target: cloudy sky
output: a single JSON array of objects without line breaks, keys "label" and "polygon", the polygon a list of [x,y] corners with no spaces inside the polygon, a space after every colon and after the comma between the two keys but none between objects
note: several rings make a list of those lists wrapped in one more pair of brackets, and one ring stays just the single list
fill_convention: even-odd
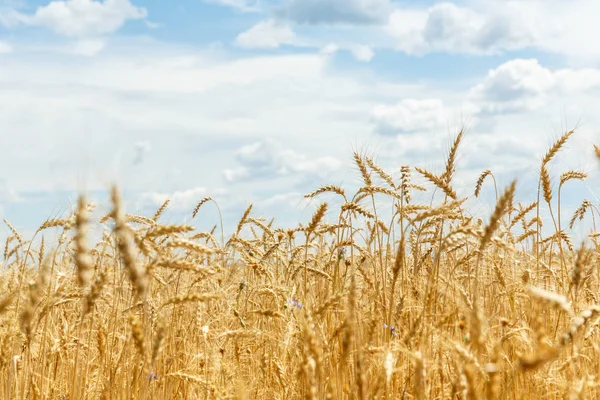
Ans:
[{"label": "cloudy sky", "polygon": [[[480,0],[451,2],[380,0],[69,0],[64,1],[0,0],[0,214],[21,229],[29,229],[46,219],[69,211],[76,193],[83,190],[100,203],[107,203],[106,189],[115,181],[125,190],[129,211],[151,214],[164,199],[171,198],[170,222],[187,220],[196,202],[207,194],[217,199],[228,225],[234,224],[245,207],[253,202],[257,215],[277,217],[284,224],[310,214],[312,205],[301,201],[303,195],[326,183],[356,188],[359,176],[352,164],[352,151],[368,155],[397,176],[401,164],[419,165],[439,173],[453,137],[462,126],[468,128],[458,161],[457,192],[471,195],[478,173],[489,168],[495,172],[501,186],[517,175],[523,200],[532,200],[540,158],[548,146],[566,129],[579,127],[576,135],[551,169],[555,175],[567,168],[581,169],[595,176],[598,168],[590,148],[600,141],[600,49],[594,37],[600,37],[600,3],[596,0]],[[595,177],[586,184],[573,183],[565,201],[574,208],[585,196],[595,201]],[[198,217],[212,223],[215,215],[209,207]]]}]

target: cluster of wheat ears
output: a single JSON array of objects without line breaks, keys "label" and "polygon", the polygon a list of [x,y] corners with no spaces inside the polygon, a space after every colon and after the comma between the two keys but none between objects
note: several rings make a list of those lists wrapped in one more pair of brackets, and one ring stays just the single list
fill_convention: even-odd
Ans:
[{"label": "cluster of wheat ears", "polygon": [[[353,155],[364,185],[350,198],[340,186],[325,186],[305,196],[315,200],[326,192],[342,204],[338,211],[321,202],[311,220],[293,229],[279,229],[246,210],[229,240],[214,237],[215,232],[196,232],[192,226],[162,224],[160,220],[168,201],[151,217],[125,213],[118,191],[113,188],[111,212],[92,224],[89,204],[81,196],[73,216],[45,221],[28,241],[5,219],[9,232],[0,273],[0,399],[90,399],[480,399],[600,398],[600,269],[600,248],[592,231],[586,245],[574,246],[560,218],[560,191],[567,180],[587,178],[581,171],[563,172],[556,189],[551,183],[549,164],[573,133],[566,133],[551,146],[541,161],[537,202],[522,205],[514,200],[515,182],[499,192],[491,216],[484,221],[471,217],[452,185],[461,133],[455,137],[441,176],[420,168],[414,170],[430,183],[428,189],[411,181],[411,168],[403,166],[396,181],[370,158]],[[600,211],[587,199],[570,219],[569,227]],[[392,219],[380,220],[376,205],[388,200],[393,206]],[[482,172],[473,194],[478,197],[485,182],[496,182],[491,171]],[[414,204],[413,193],[431,190],[431,204]],[[540,207],[550,212],[552,229],[541,228]],[[90,227],[102,227],[102,239],[91,246]],[[43,244],[51,229],[58,238],[56,245]],[[207,197],[199,202],[191,217],[196,217],[202,206],[215,200]]]}]

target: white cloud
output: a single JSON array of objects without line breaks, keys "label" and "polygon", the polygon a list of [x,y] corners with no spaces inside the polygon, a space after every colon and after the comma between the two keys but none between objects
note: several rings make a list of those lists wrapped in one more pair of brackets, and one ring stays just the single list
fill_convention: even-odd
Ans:
[{"label": "white cloud", "polygon": [[600,89],[600,70],[591,68],[579,69],[566,68],[554,71],[555,83],[555,87],[558,93],[565,94],[583,92],[593,92]]},{"label": "white cloud", "polygon": [[[513,18],[519,29],[524,29],[523,25],[533,32],[533,45],[538,49],[567,56],[570,61],[587,63],[598,61],[600,57],[600,46],[593,45],[586,39],[600,36],[600,26],[597,22],[597,15],[600,15],[600,2],[593,0],[575,0],[571,1],[557,0],[512,0],[505,3],[488,0],[485,8],[487,15],[501,14],[505,15],[505,20]],[[516,29],[511,24],[512,30]]]},{"label": "white cloud", "polygon": [[354,56],[356,60],[364,62],[370,62],[375,55],[375,53],[371,47],[367,45],[361,44],[354,44],[340,45],[336,43],[330,43],[321,48],[320,53],[326,55],[330,55],[334,54],[339,51],[343,50],[347,50]]},{"label": "white cloud", "polygon": [[13,48],[9,43],[2,41],[0,41],[0,54],[5,54],[12,53],[13,49]]},{"label": "white cloud", "polygon": [[365,45],[358,44],[358,45],[351,46],[350,50],[357,60],[367,62],[371,61],[375,54],[373,50],[369,46]]},{"label": "white cloud", "polygon": [[[458,79],[451,90],[416,83],[346,71],[340,74],[325,56],[317,54],[257,56],[235,59],[232,55],[141,39],[124,39],[114,36],[92,62],[60,50],[19,45],[19,51],[3,59],[0,80],[0,126],[9,127],[3,143],[6,148],[28,150],[7,152],[0,160],[0,174],[15,191],[57,189],[78,190],[82,181],[88,190],[104,189],[115,181],[132,192],[146,192],[156,208],[165,197],[181,198],[190,186],[221,188],[225,180],[236,184],[227,185],[232,197],[255,203],[279,193],[305,193],[324,184],[350,183],[357,175],[350,169],[351,150],[359,146],[380,147],[382,153],[389,151],[390,167],[397,168],[398,157],[411,165],[415,160],[442,163],[450,138],[446,126],[462,105],[458,104],[471,84]],[[508,137],[511,145],[525,139],[533,152],[541,155],[550,141],[545,128],[549,122],[556,122],[564,104],[580,107],[566,110],[568,117],[588,116],[588,127],[600,125],[596,110],[600,105],[592,82],[597,81],[598,70],[550,69],[552,80],[548,105],[526,115],[477,116],[488,124],[474,128],[474,135]],[[528,73],[548,69],[530,63],[503,74],[526,82],[524,92],[515,91],[508,94],[531,96],[545,87]],[[496,146],[489,159],[464,158],[479,169],[482,162],[492,169],[504,164],[509,147]],[[373,136],[372,122],[384,131],[404,133],[398,137]],[[469,147],[467,139],[461,153],[482,152],[485,142]],[[499,101],[484,90],[481,102],[473,98],[473,104]],[[264,214],[281,216],[281,208],[273,204]],[[136,142],[142,154],[143,165],[133,165],[138,157]],[[481,76],[483,88],[499,88]],[[210,190],[195,192],[192,197],[215,194]],[[400,95],[407,99],[430,99],[395,103]],[[196,205],[182,200],[186,213]],[[146,152],[144,143],[150,143],[153,151]],[[244,148],[236,156],[235,149],[245,144]],[[591,143],[593,135],[582,136]]]},{"label": "white cloud", "polygon": [[39,7],[32,16],[21,16],[21,20],[31,25],[44,26],[62,35],[70,37],[87,37],[108,34],[118,30],[128,19],[144,19],[147,14],[146,8],[133,6],[129,0],[106,0],[102,1],[86,0],[67,0],[63,1],[55,0],[44,6]]},{"label": "white cloud", "polygon": [[432,52],[442,52],[470,54],[491,54],[507,51],[533,48],[565,55],[575,61],[597,61],[600,57],[600,46],[595,46],[583,38],[600,37],[600,26],[595,21],[596,16],[600,14],[600,2],[593,0],[510,0],[499,2],[492,0],[482,0],[468,3],[471,7],[460,6],[450,2],[439,3],[427,8],[411,7],[398,8],[389,17],[386,30],[396,41],[396,49],[411,54],[422,54]]},{"label": "white cloud", "polygon": [[250,170],[246,167],[239,167],[235,168],[224,169],[222,172],[225,181],[230,182],[235,182],[244,179],[248,178],[250,175]]},{"label": "white cloud", "polygon": [[73,46],[73,53],[88,56],[92,56],[96,55],[105,48],[106,44],[105,40],[101,39],[82,39],[76,41]]},{"label": "white cloud", "polygon": [[543,67],[534,59],[516,59],[503,64],[489,72],[485,81],[473,88],[472,93],[474,100],[479,101],[480,106],[487,112],[500,112],[527,111],[544,105],[548,100],[549,91],[555,85],[555,77],[551,71]]},{"label": "white cloud", "polygon": [[481,134],[479,135],[471,135],[468,139],[468,152],[465,152],[461,160],[462,166],[466,169],[472,169],[481,171],[490,168],[490,159],[502,159],[505,161],[494,166],[494,173],[508,172],[529,167],[539,159],[540,150],[535,141],[518,135],[507,134],[503,135],[489,134]]},{"label": "white cloud", "polygon": [[384,134],[396,134],[401,133],[429,131],[437,129],[444,125],[447,120],[446,110],[442,100],[438,99],[426,99],[422,100],[410,99],[406,99],[395,105],[378,105],[372,110],[371,117],[376,126],[376,132]]},{"label": "white cloud", "polygon": [[277,48],[283,44],[293,44],[296,38],[295,34],[289,26],[281,24],[271,19],[272,20],[261,21],[246,31],[239,34],[236,39],[236,44],[242,47],[251,48]]},{"label": "white cloud", "polygon": [[438,3],[426,10],[421,9],[397,10],[393,12],[389,19],[387,30],[396,40],[398,49],[410,54],[420,54],[435,51],[441,51],[455,53],[465,53],[486,54],[527,47],[535,43],[535,34],[520,14],[510,13],[500,10],[496,13],[488,15],[469,8],[458,6],[452,3]]},{"label": "white cloud", "polygon": [[334,43],[330,43],[321,48],[321,52],[322,54],[329,55],[333,54],[340,50],[340,46],[338,44]]},{"label": "white cloud", "polygon": [[[39,71],[33,76],[28,77],[27,81],[40,83],[50,80],[57,84],[73,84],[86,86],[92,82],[99,87],[120,91],[129,91],[190,94],[206,92],[228,84],[232,87],[253,85],[260,82],[297,79],[312,80],[322,76],[325,60],[319,55],[292,55],[255,57],[246,59],[220,60],[211,59],[210,55],[195,55],[188,57],[165,57],[148,61],[146,56],[140,54],[139,59],[125,57],[119,58],[112,57],[108,55],[85,67],[85,73],[76,65],[63,65],[62,73]],[[152,67],[145,66],[139,63],[149,63]],[[13,73],[21,75],[20,70]]]},{"label": "white cloud", "polygon": [[311,24],[315,25],[324,24],[377,24],[383,22],[392,10],[389,0],[289,0],[286,5],[277,12],[278,16],[288,19],[301,24]]},{"label": "white cloud", "polygon": [[[415,85],[379,86],[373,82],[365,85],[352,76],[329,73],[326,57],[316,54],[264,56],[235,59],[224,58],[217,53],[167,45],[145,39],[127,41],[114,37],[92,62],[56,46],[40,48],[24,46],[22,50],[3,60],[0,78],[0,126],[10,127],[4,145],[8,148],[27,148],[27,153],[11,152],[0,159],[0,171],[24,171],[7,179],[16,190],[78,190],[78,182],[85,181],[87,189],[104,189],[114,181],[130,190],[141,191],[150,187],[165,193],[184,188],[192,181],[197,181],[199,168],[219,171],[241,167],[234,157],[235,146],[268,138],[295,151],[290,156],[295,165],[279,164],[289,168],[290,185],[294,185],[305,176],[317,176],[311,168],[330,167],[339,163],[320,156],[328,155],[340,159],[348,154],[348,134],[362,142],[370,134],[368,113],[373,103],[368,97],[380,91],[391,96],[399,92],[415,95],[420,89]],[[135,142],[150,142],[153,151],[145,154],[143,168],[134,167]],[[202,172],[202,186],[217,187],[222,184],[223,174]],[[285,179],[273,186],[268,180],[253,180],[253,187],[292,190]],[[322,148],[328,151],[304,159],[296,153],[310,155]],[[29,175],[29,165],[45,165]]]},{"label": "white cloud", "polygon": [[241,165],[235,168],[222,170],[225,180],[231,183],[243,180],[272,179],[273,178],[297,175],[304,176],[315,176],[324,177],[341,168],[342,164],[339,160],[331,156],[311,157],[297,153],[294,149],[287,148],[272,140],[264,140],[242,147],[236,153],[236,161]]},{"label": "white cloud", "polygon": [[484,81],[471,89],[470,94],[472,102],[484,112],[492,113],[523,112],[537,109],[545,105],[554,98],[579,92],[583,92],[600,88],[600,71],[589,69],[585,70],[563,69],[552,71],[541,66],[536,59],[516,59],[507,62],[490,71]]},{"label": "white cloud", "polygon": [[198,187],[181,191],[167,192],[145,192],[141,194],[139,206],[144,208],[148,207],[159,207],[168,199],[170,200],[169,209],[181,212],[192,211],[196,204],[203,198],[207,196],[214,196],[227,194],[227,191],[223,189],[218,189],[210,191],[204,187]]},{"label": "white cloud", "polygon": [[267,198],[259,202],[258,205],[264,207],[275,207],[284,205],[290,207],[297,207],[299,204],[308,205],[309,203],[308,199],[303,199],[304,193],[294,192],[289,193],[277,194]]}]

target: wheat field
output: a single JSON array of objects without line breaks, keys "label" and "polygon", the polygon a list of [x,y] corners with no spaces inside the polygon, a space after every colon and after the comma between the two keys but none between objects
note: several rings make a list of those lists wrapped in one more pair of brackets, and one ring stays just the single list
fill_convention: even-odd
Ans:
[{"label": "wheat field", "polygon": [[[45,221],[31,238],[25,238],[5,219],[10,234],[5,245],[0,277],[0,399],[526,399],[571,399],[600,398],[600,303],[600,250],[594,228],[583,245],[572,244],[571,229],[600,215],[598,208],[586,199],[572,216],[561,215],[560,193],[567,181],[587,179],[585,173],[571,170],[551,178],[549,165],[574,132],[568,131],[549,147],[539,164],[538,200],[524,205],[514,197],[518,182],[496,189],[496,201],[486,219],[474,218],[452,185],[462,133],[452,143],[442,174],[402,165],[397,180],[368,157],[353,154],[363,185],[354,195],[337,186],[324,186],[305,196],[318,205],[312,218],[291,229],[276,228],[276,223],[253,215],[251,206],[245,211],[232,235],[222,238],[221,226],[204,233],[191,226],[160,223],[168,201],[151,216],[127,214],[117,188],[111,189],[111,212],[93,221],[92,207],[82,195],[72,215]],[[485,170],[473,185],[470,198],[496,187],[493,171]],[[198,218],[213,198],[202,198],[189,217]],[[413,202],[416,193],[428,193],[433,201],[424,204]],[[550,226],[542,227],[541,208],[550,212]],[[382,201],[392,205],[393,213],[377,212]],[[52,233],[58,236],[57,244],[45,244],[44,238]],[[91,230],[99,230],[101,238],[94,244]],[[323,198],[339,200],[340,207],[323,202]],[[598,147],[585,156],[600,158]],[[415,184],[417,176],[427,181],[428,185]]]}]

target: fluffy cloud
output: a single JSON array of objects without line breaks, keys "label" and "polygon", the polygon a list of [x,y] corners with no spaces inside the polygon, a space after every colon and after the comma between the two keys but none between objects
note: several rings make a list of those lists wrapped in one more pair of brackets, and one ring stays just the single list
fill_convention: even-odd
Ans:
[{"label": "fluffy cloud", "polygon": [[571,1],[555,0],[512,0],[505,3],[495,2],[488,0],[487,14],[501,13],[515,17],[520,25],[525,24],[534,32],[534,46],[540,50],[565,55],[570,62],[577,63],[596,63],[600,58],[600,46],[593,45],[586,39],[600,36],[600,26],[597,22],[597,15],[600,15],[600,2],[593,0],[575,0]]},{"label": "fluffy cloud", "polygon": [[266,179],[298,175],[303,176],[313,176],[324,177],[341,168],[342,164],[338,159],[329,156],[310,158],[291,149],[285,148],[280,144],[271,140],[263,140],[243,147],[236,152],[236,161],[241,165],[236,168],[223,170],[224,179],[230,183],[242,180]]},{"label": "fluffy cloud", "polygon": [[56,0],[45,6],[38,7],[33,15],[21,15],[19,20],[30,25],[44,26],[62,35],[70,37],[85,37],[103,35],[117,31],[128,19],[144,19],[147,14],[146,8],[133,6],[129,0],[105,0],[101,2],[92,0],[66,0],[62,1]]},{"label": "fluffy cloud", "polygon": [[564,69],[553,71],[541,66],[536,59],[516,59],[507,62],[490,71],[484,81],[471,89],[470,95],[473,102],[482,112],[495,113],[523,112],[537,109],[545,105],[553,98],[565,95],[593,90],[600,88],[600,71],[591,69],[584,70]]},{"label": "fluffy cloud", "polygon": [[547,102],[550,89],[555,85],[555,77],[551,71],[543,67],[534,59],[516,59],[506,63],[489,72],[485,81],[473,88],[472,93],[473,98],[478,101],[483,110],[489,112],[503,112],[526,111],[540,107]]},{"label": "fluffy cloud", "polygon": [[[553,70],[541,66],[536,59],[515,59],[504,63],[488,72],[482,82],[472,87],[468,92],[466,101],[461,107],[461,112],[470,115],[478,115],[480,119],[486,115],[529,112],[540,109],[551,104],[555,104],[588,95],[593,96],[600,93],[600,69],[575,69],[565,68]],[[443,126],[450,119],[452,110],[444,106],[443,102],[438,99],[415,100],[407,99],[395,105],[377,105],[370,114],[376,126],[376,132],[393,134],[435,130]]]},{"label": "fluffy cloud", "polygon": [[261,21],[246,31],[238,35],[236,39],[236,44],[242,47],[251,48],[277,48],[283,44],[292,44],[295,40],[295,34],[289,26],[281,24],[271,19],[272,20]]},{"label": "fluffy cloud", "polygon": [[389,0],[290,0],[282,9],[278,10],[277,15],[301,24],[323,25],[328,24],[376,24],[384,22],[392,9]]},{"label": "fluffy cloud", "polygon": [[515,13],[499,12],[490,15],[467,8],[458,6],[452,3],[439,3],[426,10],[397,10],[393,12],[389,19],[387,30],[396,40],[398,49],[410,54],[420,54],[435,51],[442,51],[456,53],[464,53],[487,54],[505,50],[524,48],[535,43],[535,34],[521,15]]},{"label": "fluffy cloud", "polygon": [[406,133],[418,131],[429,131],[437,129],[444,125],[447,119],[446,110],[441,99],[426,99],[422,100],[410,99],[406,99],[395,105],[378,105],[372,110],[371,117],[376,126],[376,132],[383,134],[391,134]]},{"label": "fluffy cloud", "polygon": [[469,54],[490,54],[513,50],[536,49],[564,55],[575,61],[596,62],[600,57],[600,47],[591,45],[585,38],[599,37],[600,27],[595,21],[595,16],[600,14],[600,3],[595,0],[509,0],[501,2],[490,0],[482,0],[477,2],[468,2],[472,7],[460,6],[450,2],[439,3],[427,8],[409,7],[397,8],[390,16],[385,30],[395,39],[397,49],[410,54],[422,54],[432,52],[443,52]]}]

